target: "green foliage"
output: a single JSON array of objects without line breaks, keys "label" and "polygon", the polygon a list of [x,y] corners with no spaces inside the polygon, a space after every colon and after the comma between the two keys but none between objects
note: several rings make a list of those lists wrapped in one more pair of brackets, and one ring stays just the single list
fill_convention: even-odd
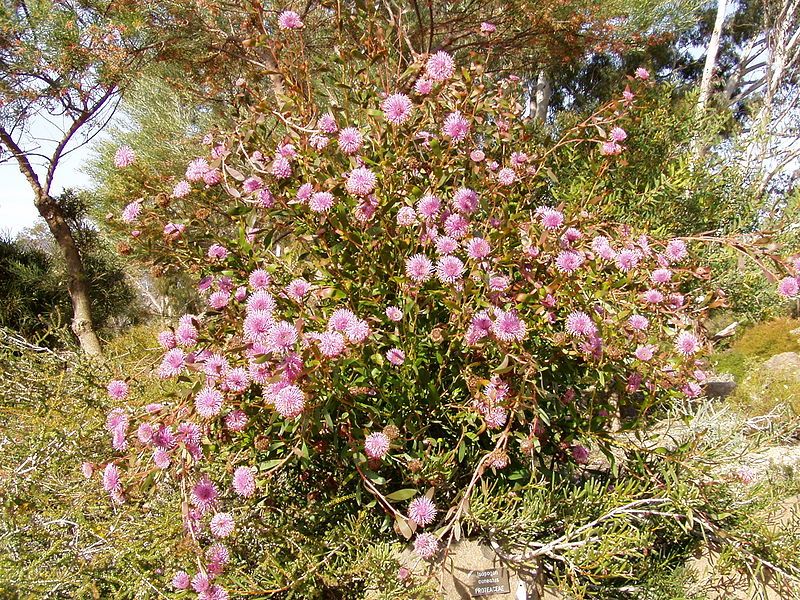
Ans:
[{"label": "green foliage", "polygon": [[[100,366],[82,363],[80,357],[70,353],[54,353],[45,349],[33,350],[5,330],[0,330],[0,473],[0,596],[7,598],[137,598],[153,596],[152,573],[173,561],[175,536],[180,525],[164,507],[172,497],[169,490],[145,505],[138,504],[134,511],[121,511],[110,506],[100,484],[98,470],[102,463],[108,434],[103,425],[111,403],[98,383],[108,377]],[[112,347],[108,354],[110,361],[127,360],[132,367],[146,352],[136,346],[136,335],[117,340],[128,356],[123,356]],[[81,472],[81,462],[91,462],[96,473],[88,482]]]},{"label": "green foliage", "polygon": [[[15,240],[0,238],[0,278],[5,283],[0,290],[0,326],[7,327],[41,343],[56,344],[66,341],[55,332],[70,318],[71,310],[67,284],[68,278],[62,254],[43,222],[21,233]],[[121,260],[95,228],[85,220],[86,204],[92,200],[69,189],[58,198],[79,248],[90,287],[90,298],[93,317],[97,326],[108,331],[135,323],[142,318],[142,311],[135,292]]]},{"label": "green foliage", "polygon": [[[470,502],[469,522],[474,532],[499,544],[505,557],[532,572],[543,569],[561,592],[574,599],[588,598],[668,600],[705,598],[711,588],[699,588],[690,558],[706,547],[722,554],[731,573],[746,572],[754,580],[767,561],[796,576],[800,563],[790,549],[799,547],[800,535],[792,525],[796,516],[783,514],[784,526],[775,527],[775,512],[781,512],[782,499],[793,499],[800,488],[800,480],[794,471],[769,470],[758,473],[756,483],[739,477],[740,469],[769,446],[780,443],[796,424],[796,418],[772,423],[768,432],[754,432],[740,415],[703,403],[692,409],[676,411],[652,429],[616,438],[615,468],[609,471],[595,461],[572,482],[541,478],[508,494],[487,485]],[[776,583],[781,590],[793,582],[785,577]]]},{"label": "green foliage", "polygon": [[715,355],[713,362],[716,371],[734,375],[739,381],[749,369],[763,362],[774,355],[785,352],[800,352],[800,336],[790,333],[794,330],[800,328],[800,320],[786,317],[782,317],[748,327],[740,332],[735,341],[725,350]]}]

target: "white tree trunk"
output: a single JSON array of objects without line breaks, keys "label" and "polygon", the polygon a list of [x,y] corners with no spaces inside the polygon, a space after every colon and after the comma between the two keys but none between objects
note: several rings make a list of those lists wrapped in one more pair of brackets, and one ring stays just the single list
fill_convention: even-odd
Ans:
[{"label": "white tree trunk", "polygon": [[552,94],[552,85],[548,76],[545,70],[541,69],[538,74],[536,86],[535,99],[535,107],[534,118],[542,123],[546,120],[549,104]]},{"label": "white tree trunk", "polygon": [[712,81],[720,44],[720,39],[725,19],[727,6],[727,0],[718,0],[716,17],[714,27],[707,49],[704,67],[700,87],[700,93],[696,109],[698,116],[704,114],[706,106],[711,95]]}]

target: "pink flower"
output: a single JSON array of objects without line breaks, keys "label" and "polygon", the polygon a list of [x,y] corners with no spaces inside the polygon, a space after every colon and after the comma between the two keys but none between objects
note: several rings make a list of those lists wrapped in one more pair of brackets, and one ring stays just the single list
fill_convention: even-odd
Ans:
[{"label": "pink flower", "polygon": [[608,156],[612,156],[621,154],[623,150],[623,147],[617,143],[612,141],[607,141],[602,144],[600,150],[601,155]]},{"label": "pink flower", "polygon": [[665,252],[668,260],[672,263],[680,262],[682,260],[688,255],[686,244],[681,240],[675,239],[670,241],[667,245]]},{"label": "pink flower", "polygon": [[437,261],[436,270],[437,277],[443,284],[453,284],[460,280],[463,275],[464,269],[464,265],[462,261],[456,257],[452,256],[445,256]]},{"label": "pink flower", "polygon": [[696,353],[700,350],[700,344],[697,338],[691,333],[687,331],[681,331],[676,338],[675,345],[677,351],[681,354],[688,357]]},{"label": "pink flower", "polygon": [[571,227],[566,230],[562,236],[562,240],[569,244],[571,244],[584,236],[577,228]]},{"label": "pink flower", "polygon": [[336,309],[329,319],[327,326],[329,330],[340,331],[340,332],[345,331],[348,327],[356,318],[355,314],[348,309]]},{"label": "pink flower", "polygon": [[506,290],[510,285],[510,281],[508,277],[500,275],[494,275],[489,278],[489,286],[490,290],[497,292],[501,292]]},{"label": "pink flower", "polygon": [[266,343],[273,352],[284,352],[294,346],[298,338],[298,333],[294,325],[285,321],[275,323],[269,330]]},{"label": "pink flower", "polygon": [[159,368],[159,377],[166,378],[177,376],[183,371],[185,358],[185,354],[183,350],[179,348],[173,348],[166,353]]},{"label": "pink flower", "polygon": [[139,201],[135,201],[125,206],[121,214],[121,217],[124,222],[130,224],[136,221],[140,215],[141,209],[141,204]]},{"label": "pink flower", "polygon": [[435,196],[431,194],[426,194],[417,202],[417,212],[424,217],[428,219],[434,218],[439,212],[441,205],[440,200]]},{"label": "pink flower", "polygon": [[225,307],[229,303],[230,299],[230,293],[219,290],[211,294],[209,298],[209,305],[216,310],[220,310]]},{"label": "pink flower", "polygon": [[424,282],[430,279],[433,273],[434,269],[432,262],[424,254],[416,254],[406,260],[406,274],[409,278],[418,283]]},{"label": "pink flower", "polygon": [[207,171],[203,176],[203,180],[206,185],[210,187],[216,185],[222,181],[222,172],[218,169],[214,168]]},{"label": "pink flower", "polygon": [[124,168],[130,166],[135,160],[135,154],[131,147],[127,146],[121,146],[116,150],[114,158],[114,166],[118,168]]},{"label": "pink flower", "polygon": [[512,165],[516,166],[520,166],[526,163],[530,159],[526,153],[517,151],[512,153],[510,158]]},{"label": "pink flower", "polygon": [[402,320],[403,316],[402,311],[398,307],[394,306],[388,306],[385,312],[388,319],[396,322]]},{"label": "pink flower", "polygon": [[447,116],[442,127],[442,133],[453,141],[458,142],[466,138],[470,130],[470,124],[463,116],[460,111],[454,111]]},{"label": "pink flower", "polygon": [[217,244],[212,244],[208,250],[208,257],[214,260],[224,260],[228,255],[228,250],[224,246]]},{"label": "pink flower", "polygon": [[422,95],[428,95],[432,91],[433,83],[430,79],[423,77],[418,79],[415,83],[414,89],[417,94]]},{"label": "pink flower", "polygon": [[351,171],[347,179],[345,187],[350,194],[358,196],[367,196],[373,191],[377,182],[376,175],[369,169],[365,167],[358,167]]},{"label": "pink flower", "polygon": [[382,459],[387,453],[390,446],[390,441],[387,435],[379,431],[368,435],[365,440],[364,447],[366,455],[370,458],[375,459]]},{"label": "pink flower", "polygon": [[386,352],[386,358],[391,364],[395,366],[399,366],[403,364],[405,360],[405,353],[401,350],[397,348],[392,348]]},{"label": "pink flower", "polygon": [[210,522],[210,529],[213,535],[218,538],[224,538],[229,536],[234,530],[234,518],[228,513],[221,512],[223,513],[216,513]]},{"label": "pink flower", "polygon": [[319,129],[325,133],[332,134],[337,132],[338,128],[336,121],[333,115],[329,112],[320,117],[317,124]]},{"label": "pink flower", "polygon": [[663,294],[657,290],[653,289],[649,289],[644,292],[642,296],[643,300],[648,303],[653,304],[658,304],[663,302],[664,298]]},{"label": "pink flower", "polygon": [[485,154],[482,150],[477,149],[470,152],[470,160],[477,163],[483,161],[485,158]]},{"label": "pink flower", "polygon": [[298,189],[296,196],[297,200],[301,202],[306,202],[313,192],[314,191],[312,183],[303,183]]},{"label": "pink flower", "polygon": [[459,212],[467,215],[473,213],[477,208],[479,200],[478,194],[474,191],[468,188],[460,188],[454,195],[452,203],[454,209]]},{"label": "pink flower", "polygon": [[579,311],[574,311],[568,315],[566,322],[566,331],[572,336],[577,337],[581,336],[586,337],[596,334],[597,328],[590,317],[585,312]]},{"label": "pink flower", "polygon": [[581,445],[571,446],[571,453],[576,463],[581,464],[587,464],[589,460],[589,452],[587,448]]},{"label": "pink flower", "polygon": [[345,331],[348,340],[354,343],[362,343],[370,334],[370,328],[367,322],[361,319],[354,319],[348,326],[346,332]]},{"label": "pink flower", "polygon": [[184,197],[190,193],[191,189],[190,185],[186,180],[182,180],[174,186],[172,194],[175,198],[180,198]]},{"label": "pink flower", "polygon": [[258,195],[258,205],[264,208],[270,208],[274,203],[274,197],[269,189],[263,188],[265,189],[261,189]]},{"label": "pink flower", "polygon": [[204,477],[195,484],[192,490],[191,501],[194,506],[204,513],[212,507],[218,499],[219,493],[213,482],[208,477]]},{"label": "pink flower", "polygon": [[470,222],[460,214],[455,213],[447,217],[444,224],[444,229],[446,234],[456,239],[460,239],[465,236]]},{"label": "pink flower", "polygon": [[128,395],[129,389],[128,385],[125,381],[119,380],[111,380],[107,385],[107,389],[109,396],[113,399],[117,400],[121,400],[125,399]]},{"label": "pink flower", "polygon": [[638,264],[641,258],[641,254],[638,250],[628,249],[623,249],[616,255],[616,264],[618,268],[624,272],[627,272],[635,268]]},{"label": "pink flower", "polygon": [[338,356],[344,351],[346,346],[344,336],[340,333],[336,331],[327,331],[318,335],[317,339],[321,353],[325,356],[330,358]]},{"label": "pink flower", "polygon": [[559,271],[566,273],[571,273],[575,271],[584,263],[585,259],[582,253],[570,250],[560,252],[556,259],[556,266]]},{"label": "pink flower", "polygon": [[170,456],[166,450],[158,448],[153,452],[153,460],[156,467],[163,470],[168,468],[171,462]]},{"label": "pink flower", "polygon": [[437,254],[442,255],[449,255],[454,253],[458,248],[458,242],[449,236],[437,236],[434,241]]},{"label": "pink flower", "polygon": [[611,141],[616,142],[621,142],[627,139],[627,134],[624,129],[618,127],[614,127],[610,132],[609,136]]},{"label": "pink flower", "polygon": [[416,224],[416,213],[412,207],[408,206],[404,206],[398,211],[396,220],[399,226],[410,226]]},{"label": "pink flower", "polygon": [[271,165],[270,171],[272,175],[278,179],[285,179],[291,176],[292,172],[291,164],[287,158],[283,156],[275,156]]},{"label": "pink flower", "polygon": [[431,558],[436,555],[439,550],[439,540],[435,535],[428,533],[422,533],[416,537],[414,544],[414,551],[419,557],[426,560]]},{"label": "pink flower", "polygon": [[643,331],[648,327],[649,323],[648,319],[642,315],[634,314],[628,319],[628,323],[631,328],[638,331]]},{"label": "pink flower", "polygon": [[247,498],[252,497],[255,492],[256,486],[253,471],[250,467],[242,466],[236,468],[233,475],[233,488],[237,495]]},{"label": "pink flower", "polygon": [[645,80],[649,79],[650,75],[649,71],[642,67],[640,67],[635,70],[635,77],[641,80]]},{"label": "pink flower", "polygon": [[666,283],[670,281],[672,276],[672,272],[668,269],[664,268],[660,268],[653,271],[650,278],[652,282],[658,284],[662,283]]},{"label": "pink flower", "polygon": [[561,212],[549,207],[543,207],[536,210],[543,227],[551,230],[559,228],[564,223],[564,216]]},{"label": "pink flower", "polygon": [[117,493],[121,490],[120,475],[119,469],[113,463],[109,463],[104,469],[103,478],[103,487],[107,493]]},{"label": "pink flower", "polygon": [[87,479],[91,478],[94,471],[94,467],[93,467],[92,463],[84,461],[81,465],[81,472],[83,476]]},{"label": "pink flower", "polygon": [[242,190],[246,194],[251,194],[256,191],[261,189],[264,184],[260,177],[247,177],[242,184]]},{"label": "pink flower", "polygon": [[201,593],[207,592],[210,588],[210,581],[209,577],[201,572],[198,572],[192,579],[191,583],[192,587],[196,592]]},{"label": "pink flower", "polygon": [[205,418],[210,418],[220,413],[223,403],[223,396],[221,392],[214,388],[206,386],[198,392],[195,398],[195,407],[198,414]]},{"label": "pink flower", "polygon": [[113,432],[118,430],[125,432],[129,425],[129,418],[125,409],[121,408],[114,408],[108,413],[105,425],[107,430]]},{"label": "pink flower", "polygon": [[186,226],[180,223],[169,223],[165,225],[165,226],[163,231],[164,235],[172,239],[178,238],[185,230]]},{"label": "pink flower", "polygon": [[274,398],[275,408],[278,413],[283,417],[287,419],[291,419],[296,417],[301,414],[305,406],[305,394],[296,385],[287,385],[280,390]]},{"label": "pink flower", "polygon": [[303,300],[305,296],[310,290],[311,286],[307,281],[301,278],[299,278],[291,281],[287,286],[285,291],[288,297],[298,302]]},{"label": "pink flower", "polygon": [[506,167],[499,170],[497,174],[497,179],[500,184],[504,186],[509,186],[513,184],[516,179],[516,175],[512,169]]},{"label": "pink flower", "polygon": [[785,277],[779,282],[778,287],[778,293],[783,296],[788,298],[792,298],[798,295],[799,290],[800,292],[800,287],[796,278],[790,277]]},{"label": "pink flower", "polygon": [[201,181],[209,169],[209,163],[203,158],[196,158],[190,162],[186,170],[185,175],[186,180],[193,182]]},{"label": "pink flower", "polygon": [[480,28],[481,33],[486,34],[490,34],[495,32],[496,31],[496,27],[493,23],[487,22],[482,22]]},{"label": "pink flower", "polygon": [[527,331],[527,327],[519,316],[516,311],[503,311],[496,309],[496,316],[492,326],[492,331],[497,338],[504,342],[517,341],[521,341],[526,337]]},{"label": "pink flower", "polygon": [[455,71],[455,65],[451,56],[447,53],[443,51],[439,51],[429,57],[426,66],[426,74],[432,81],[440,82],[444,81],[452,77]]},{"label": "pink flower", "polygon": [[333,206],[335,199],[333,195],[329,192],[315,192],[310,198],[308,202],[309,209],[314,212],[321,213],[327,212]]},{"label": "pink flower", "polygon": [[362,135],[358,129],[354,127],[348,127],[341,130],[338,137],[338,146],[345,154],[352,155],[358,152],[363,143]]},{"label": "pink flower", "polygon": [[304,24],[300,17],[295,11],[288,10],[281,13],[278,18],[278,25],[281,30],[290,30],[302,28]]},{"label": "pink flower", "polygon": [[311,147],[317,150],[321,150],[328,146],[330,140],[327,136],[316,134],[312,134],[309,138],[309,143]]},{"label": "pink flower", "polygon": [[256,289],[250,296],[247,301],[247,313],[251,313],[257,311],[264,311],[268,313],[272,313],[276,306],[275,298],[265,289]]},{"label": "pink flower", "polygon": [[242,411],[237,409],[227,414],[224,420],[227,429],[233,432],[239,432],[244,430],[249,420],[248,419],[246,414]]},{"label": "pink flower", "polygon": [[264,269],[256,269],[249,274],[248,278],[248,282],[251,288],[255,290],[259,290],[266,289],[269,285],[271,281],[270,275]]},{"label": "pink flower", "polygon": [[410,116],[412,111],[412,102],[405,94],[397,93],[389,96],[382,102],[382,109],[388,121],[395,124],[401,124],[407,120]]},{"label": "pink flower", "polygon": [[635,356],[638,360],[645,361],[645,362],[651,360],[654,354],[656,347],[652,345],[645,345],[643,346],[638,346],[635,351]]},{"label": "pink flower", "polygon": [[189,588],[190,584],[190,579],[188,574],[184,571],[177,571],[174,575],[171,582],[173,587],[178,590],[185,590]]},{"label": "pink flower", "polygon": [[425,527],[433,522],[438,511],[433,502],[424,495],[415,499],[410,503],[408,513],[410,519],[420,527]]},{"label": "pink flower", "polygon": [[488,429],[500,429],[506,424],[508,416],[505,408],[498,406],[496,406],[488,410],[488,411],[484,416]]},{"label": "pink flower", "polygon": [[467,253],[469,257],[475,260],[481,260],[487,257],[491,253],[491,248],[489,244],[485,239],[478,237],[474,237],[467,241]]}]

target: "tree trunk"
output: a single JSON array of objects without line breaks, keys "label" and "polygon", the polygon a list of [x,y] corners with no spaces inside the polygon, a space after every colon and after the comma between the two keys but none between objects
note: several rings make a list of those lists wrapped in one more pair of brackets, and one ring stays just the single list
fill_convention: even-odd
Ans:
[{"label": "tree trunk", "polygon": [[697,105],[697,113],[699,117],[705,112],[706,105],[711,95],[711,88],[714,70],[716,65],[716,60],[719,49],[721,33],[724,23],[727,4],[727,0],[718,0],[716,17],[714,26],[707,50],[705,62],[700,87],[700,93]]},{"label": "tree trunk", "polygon": [[62,250],[65,261],[68,280],[67,286],[73,309],[73,315],[71,329],[77,337],[83,351],[89,356],[100,356],[102,352],[99,340],[95,332],[91,315],[88,280],[85,274],[81,257],[72,232],[64,217],[63,211],[54,199],[47,195],[42,194],[35,199],[35,204],[40,214],[45,220],[58,245]]},{"label": "tree trunk", "polygon": [[534,118],[542,123],[546,120],[549,104],[552,94],[552,85],[545,70],[541,69],[538,74],[537,78],[535,98],[535,111]]}]

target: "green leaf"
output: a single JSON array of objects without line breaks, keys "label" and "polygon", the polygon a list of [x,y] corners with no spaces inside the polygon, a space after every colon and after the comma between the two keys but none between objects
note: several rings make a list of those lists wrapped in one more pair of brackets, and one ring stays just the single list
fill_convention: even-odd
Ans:
[{"label": "green leaf", "polygon": [[401,501],[410,499],[418,493],[417,489],[408,488],[399,490],[385,496],[388,500],[397,501]]}]

